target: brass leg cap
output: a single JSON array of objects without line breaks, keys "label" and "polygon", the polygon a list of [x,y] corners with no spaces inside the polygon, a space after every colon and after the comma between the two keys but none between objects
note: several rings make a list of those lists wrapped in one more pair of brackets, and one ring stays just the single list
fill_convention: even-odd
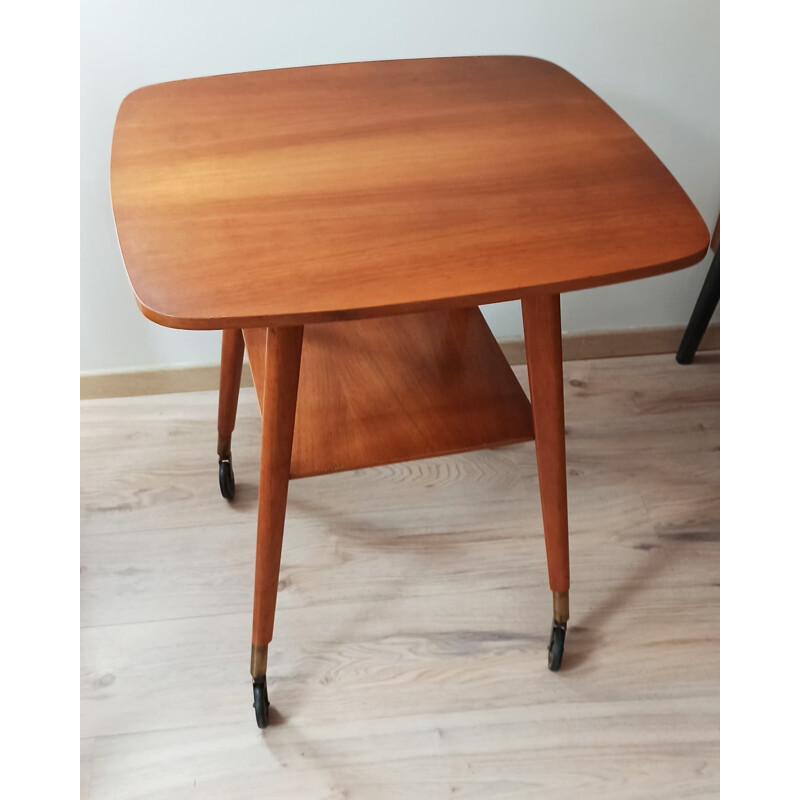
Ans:
[{"label": "brass leg cap", "polygon": [[566,623],[569,618],[569,592],[553,592],[553,618],[556,623]]},{"label": "brass leg cap", "polygon": [[251,661],[250,670],[253,680],[264,679],[266,675],[268,651],[268,646],[251,646]]}]

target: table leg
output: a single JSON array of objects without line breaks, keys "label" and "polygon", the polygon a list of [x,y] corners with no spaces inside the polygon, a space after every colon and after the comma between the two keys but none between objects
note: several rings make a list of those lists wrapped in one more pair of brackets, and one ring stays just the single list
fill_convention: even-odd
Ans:
[{"label": "table leg", "polygon": [[268,724],[268,701],[266,687],[266,676],[268,645],[272,639],[291,458],[303,333],[301,327],[268,328],[265,354],[260,475],[257,532],[251,668],[257,723],[262,728]]},{"label": "table leg", "polygon": [[219,459],[219,477],[221,494],[228,500],[233,500],[235,492],[235,486],[231,455],[231,440],[235,424],[242,370],[244,350],[244,342],[242,331],[238,329],[227,329],[222,331],[222,344],[218,417],[218,438],[217,451]]},{"label": "table leg", "polygon": [[569,611],[569,559],[563,385],[560,294],[533,294],[522,299],[522,308],[528,372],[534,422],[534,431],[549,580],[553,598],[554,615],[549,650],[549,668],[554,671],[560,668]]}]

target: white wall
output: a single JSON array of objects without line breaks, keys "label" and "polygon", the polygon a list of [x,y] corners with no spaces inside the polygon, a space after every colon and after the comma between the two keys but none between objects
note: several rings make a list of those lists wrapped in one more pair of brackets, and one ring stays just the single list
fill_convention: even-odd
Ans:
[{"label": "white wall", "polygon": [[[569,70],[607,101],[645,140],[681,183],[711,228],[719,208],[719,0],[490,0],[171,0],[82,0],[81,155],[81,369],[86,372],[218,362],[219,333],[167,330],[145,320],[138,311],[124,271],[115,236],[108,185],[108,166],[113,125],[119,103],[129,91],[149,83],[214,74],[324,63],[416,57],[492,54],[522,54],[546,58]],[[704,264],[667,276],[564,295],[563,328],[569,332],[685,324],[709,264]],[[518,304],[504,303],[483,308],[498,338],[522,336]]]}]

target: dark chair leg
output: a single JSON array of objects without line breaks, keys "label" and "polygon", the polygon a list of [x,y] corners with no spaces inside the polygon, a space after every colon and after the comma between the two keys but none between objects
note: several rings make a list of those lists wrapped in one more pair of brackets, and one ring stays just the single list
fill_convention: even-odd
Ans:
[{"label": "dark chair leg", "polygon": [[715,254],[677,353],[676,359],[679,364],[690,364],[693,360],[698,347],[720,298],[720,253],[719,248]]}]

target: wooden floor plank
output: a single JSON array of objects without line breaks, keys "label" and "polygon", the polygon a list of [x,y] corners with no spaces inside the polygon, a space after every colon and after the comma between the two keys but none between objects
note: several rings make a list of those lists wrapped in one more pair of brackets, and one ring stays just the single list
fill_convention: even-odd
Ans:
[{"label": "wooden floor plank", "polygon": [[308,798],[331,797],[543,797],[584,796],[601,798],[702,797],[712,787],[716,744],[714,732],[716,709],[713,698],[698,696],[688,712],[680,701],[665,699],[631,702],[550,704],[437,715],[422,713],[397,719],[381,718],[356,724],[313,725],[299,730],[288,722],[262,736],[235,724],[102,739],[93,786],[98,796],[126,798],[161,797],[198,797],[211,798],[268,796]]},{"label": "wooden floor plank", "polygon": [[719,555],[718,476],[718,362],[706,354],[698,364],[680,368],[670,356],[567,363],[565,375],[572,565],[572,611],[562,672],[548,673],[545,654],[550,614],[533,443],[292,481],[269,682],[274,725],[261,734],[251,718],[248,669],[259,423],[254,390],[243,390],[234,444],[238,500],[231,506],[219,498],[215,466],[215,395],[211,392],[87,401],[82,404],[82,798],[372,798],[465,797],[706,798],[718,795]]},{"label": "wooden floor plank", "polygon": [[[427,596],[542,583],[545,573],[542,531],[534,478],[516,485],[512,496],[500,501],[489,491],[465,493],[456,502],[418,507],[409,494],[405,507],[384,510],[334,507],[293,493],[284,541],[279,607],[373,600],[415,593]],[[251,611],[255,518],[233,524],[115,533],[85,537],[82,548],[82,624],[86,626],[150,621]],[[587,492],[588,504],[572,503],[573,549],[577,560],[588,547],[588,557],[606,559],[585,535],[597,529],[629,546],[638,542],[656,543],[647,513],[638,496]],[[463,460],[464,471],[493,456],[473,454]]]}]

